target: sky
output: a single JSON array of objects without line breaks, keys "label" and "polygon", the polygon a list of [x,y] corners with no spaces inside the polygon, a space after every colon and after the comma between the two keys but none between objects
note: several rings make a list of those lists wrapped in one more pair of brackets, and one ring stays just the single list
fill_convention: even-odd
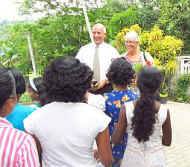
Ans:
[{"label": "sky", "polygon": [[[19,15],[18,12],[19,14],[18,8],[19,10],[19,4],[15,2],[21,2],[24,0],[0,0],[0,23],[3,20],[13,21],[24,20],[31,19],[31,15],[29,18],[23,16],[19,16]],[[36,14],[32,14],[32,19],[34,20],[39,18],[44,15],[40,14],[34,13]]]},{"label": "sky", "polygon": [[18,4],[15,3],[15,0],[0,0],[0,20],[17,20],[19,19],[18,12]]},{"label": "sky", "polygon": [[5,20],[8,21],[20,21],[33,20],[37,20],[45,15],[42,14],[40,13],[34,13],[30,15],[22,15],[24,16],[19,15],[19,9],[20,5],[23,0],[0,0],[0,22]]}]

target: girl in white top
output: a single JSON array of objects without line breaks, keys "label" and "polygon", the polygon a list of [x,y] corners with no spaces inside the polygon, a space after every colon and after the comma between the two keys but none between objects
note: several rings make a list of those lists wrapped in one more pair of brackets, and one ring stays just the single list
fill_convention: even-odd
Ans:
[{"label": "girl in white top", "polygon": [[162,145],[170,146],[171,142],[171,138],[172,134],[171,129],[170,115],[168,110],[165,106],[160,104],[160,102],[155,99],[155,96],[160,87],[162,79],[161,73],[157,69],[148,67],[142,70],[138,76],[137,85],[140,91],[140,98],[135,102],[127,102],[121,111],[119,121],[117,125],[117,129],[112,136],[112,141],[114,144],[119,142],[121,138],[127,129],[128,135],[128,142],[127,149],[124,156],[121,167],[166,167],[164,154],[162,149]]},{"label": "girl in white top", "polygon": [[24,121],[25,129],[36,137],[40,141],[42,152],[42,160],[43,166],[52,167],[96,167],[98,163],[94,157],[93,146],[94,141],[96,140],[100,160],[105,167],[110,167],[112,159],[108,128],[107,128],[110,121],[110,118],[104,114],[101,110],[97,108],[85,103],[85,95],[90,87],[93,73],[88,66],[73,58],[59,58],[51,63],[46,70],[43,79],[47,95],[48,104],[44,106],[32,114]]}]

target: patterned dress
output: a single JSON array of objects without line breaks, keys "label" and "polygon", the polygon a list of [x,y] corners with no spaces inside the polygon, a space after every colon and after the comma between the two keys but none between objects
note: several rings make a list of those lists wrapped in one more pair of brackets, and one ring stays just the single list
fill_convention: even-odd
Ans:
[{"label": "patterned dress", "polygon": [[[116,124],[118,121],[120,110],[121,106],[125,103],[124,102],[136,100],[138,96],[133,92],[131,90],[127,89],[128,90],[118,91],[114,90],[110,93],[106,93],[105,96],[106,100],[105,105],[105,113],[109,116],[111,117],[111,121],[109,125],[109,128],[110,136],[113,134],[114,128]],[[127,141],[127,132],[120,143],[121,144],[116,145],[112,147],[112,154],[114,159],[113,166],[114,167],[116,167],[120,165],[120,162],[123,157],[124,152],[125,152]]]}]

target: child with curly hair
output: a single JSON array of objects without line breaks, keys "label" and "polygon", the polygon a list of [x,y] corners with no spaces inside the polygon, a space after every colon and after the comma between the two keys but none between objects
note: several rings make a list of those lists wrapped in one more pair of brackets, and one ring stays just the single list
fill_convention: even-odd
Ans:
[{"label": "child with curly hair", "polygon": [[[110,136],[112,135],[114,130],[115,124],[117,124],[119,116],[121,106],[127,101],[133,101],[137,99],[137,95],[128,87],[131,83],[134,77],[135,72],[134,71],[131,64],[126,61],[125,58],[118,58],[114,60],[109,68],[107,75],[108,81],[112,84],[113,90],[112,92],[105,94],[106,99],[105,112],[112,119],[109,125],[109,128]],[[126,132],[121,141],[121,142],[116,145],[112,146],[113,163],[112,164],[113,167],[117,167],[120,166],[120,163],[123,157],[127,142],[127,134]]]}]

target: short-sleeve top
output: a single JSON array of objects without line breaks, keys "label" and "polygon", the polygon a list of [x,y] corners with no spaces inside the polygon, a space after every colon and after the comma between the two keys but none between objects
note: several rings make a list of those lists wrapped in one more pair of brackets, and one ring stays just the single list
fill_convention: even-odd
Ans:
[{"label": "short-sleeve top", "polygon": [[93,155],[93,144],[98,134],[103,131],[107,128],[110,121],[109,117],[105,115],[105,113],[93,106],[83,103],[71,103],[57,102],[53,102],[44,106],[33,113],[24,121],[25,129],[30,133],[35,135],[39,140],[41,144],[43,151],[42,156],[43,166],[66,167],[96,167],[97,163]]},{"label": "short-sleeve top", "polygon": [[6,116],[6,119],[12,124],[14,128],[24,131],[25,130],[24,127],[24,122],[23,124],[24,119],[28,117],[30,114],[36,110],[36,108],[29,106],[17,103],[11,113]]},{"label": "short-sleeve top", "polygon": [[88,104],[98,108],[102,110],[103,111],[105,111],[105,99],[102,95],[98,94],[95,94],[89,93],[88,98],[87,104],[88,102]]},{"label": "short-sleeve top", "polygon": [[151,135],[149,140],[143,143],[139,143],[136,138],[132,135],[132,128],[131,130],[132,124],[132,118],[134,114],[133,109],[134,111],[134,106],[133,102],[126,102],[125,104],[127,121],[128,125],[127,127],[128,137],[128,149],[133,150],[139,152],[145,152],[149,151],[153,152],[162,148],[162,126],[165,121],[167,117],[168,108],[167,107],[165,104],[161,104],[158,113],[156,113],[156,122],[154,125],[154,130],[152,135]]}]

